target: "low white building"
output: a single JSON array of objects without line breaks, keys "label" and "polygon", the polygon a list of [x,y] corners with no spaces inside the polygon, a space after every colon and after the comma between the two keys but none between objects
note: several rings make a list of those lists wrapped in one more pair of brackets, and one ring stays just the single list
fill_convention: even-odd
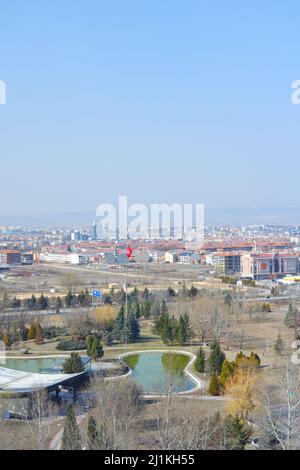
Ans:
[{"label": "low white building", "polygon": [[66,253],[44,252],[46,253],[41,253],[40,258],[40,262],[51,263],[63,264],[80,265],[85,264],[89,261],[87,255],[82,254],[65,252]]},{"label": "low white building", "polygon": [[214,253],[209,253],[205,255],[205,263],[208,265],[213,265],[214,263],[214,257],[216,252],[212,252]]},{"label": "low white building", "polygon": [[177,256],[175,252],[166,252],[165,255],[165,262],[168,263],[175,263],[177,260]]},{"label": "low white building", "polygon": [[186,251],[181,253],[178,255],[178,262],[182,264],[194,264],[198,263],[200,258],[198,254],[199,253],[197,253],[190,251]]}]

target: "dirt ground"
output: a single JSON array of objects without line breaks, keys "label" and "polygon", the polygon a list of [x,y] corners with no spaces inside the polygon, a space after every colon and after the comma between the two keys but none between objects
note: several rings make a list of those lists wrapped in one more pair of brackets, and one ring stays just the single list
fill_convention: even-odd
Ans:
[{"label": "dirt ground", "polygon": [[[116,283],[120,288],[123,287],[125,280],[125,270],[122,266],[115,268],[108,266],[101,266],[97,269],[84,266],[77,267],[58,265],[40,265],[21,267],[15,270],[31,275],[28,277],[11,277],[10,273],[0,280],[0,289],[5,289],[10,293],[17,294],[19,298],[27,297],[33,293],[36,295],[42,293],[51,297],[51,295],[65,295],[71,285],[78,291],[85,288],[92,289],[96,287],[100,289],[104,292],[109,290],[109,284]],[[158,289],[167,289],[170,285],[175,289],[179,288],[184,281],[189,285],[193,284],[199,287],[219,287],[219,282],[212,281],[206,282],[201,280],[204,274],[207,274],[208,268],[198,265],[170,265],[150,263],[143,265],[133,265],[128,268],[128,278],[129,286],[142,288],[147,287],[153,290]],[[51,294],[51,289],[55,289],[55,294]]]}]

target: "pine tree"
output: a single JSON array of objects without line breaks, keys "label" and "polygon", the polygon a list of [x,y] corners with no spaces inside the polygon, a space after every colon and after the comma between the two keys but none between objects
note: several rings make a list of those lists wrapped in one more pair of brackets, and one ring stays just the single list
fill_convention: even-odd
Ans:
[{"label": "pine tree", "polygon": [[124,328],[125,314],[125,310],[123,305],[122,305],[119,311],[116,319],[114,325],[112,334],[114,339],[119,340],[119,341],[122,340],[122,335]]},{"label": "pine tree", "polygon": [[251,353],[249,357],[244,354],[241,352],[236,355],[236,358],[234,362],[236,367],[243,368],[253,368],[255,369],[259,367],[261,363],[261,361],[259,357],[256,353],[252,352]]},{"label": "pine tree", "polygon": [[292,304],[289,304],[288,310],[286,315],[284,321],[285,326],[290,327],[288,328],[293,327],[295,328],[297,325],[297,320],[298,312],[296,308],[294,308]]},{"label": "pine tree", "polygon": [[37,304],[37,308],[38,308],[42,310],[44,310],[48,308],[48,303],[49,305],[48,298],[46,298],[42,293],[39,299]]},{"label": "pine tree", "polygon": [[84,303],[87,307],[88,306],[91,304],[91,299],[90,294],[87,288],[86,287],[85,295],[85,299]]},{"label": "pine tree", "polygon": [[11,304],[12,308],[20,308],[21,306],[21,300],[16,298],[17,297],[14,297],[12,302]]},{"label": "pine tree", "polygon": [[[77,297],[78,302],[80,306],[89,306],[90,304],[90,295],[87,289],[85,291],[81,291]],[[69,301],[72,303],[73,298],[72,294],[70,299],[69,297]]]},{"label": "pine tree", "polygon": [[28,340],[28,336],[29,330],[25,325],[22,329],[21,333],[22,339],[23,341],[27,341]]},{"label": "pine tree", "polygon": [[134,316],[129,308],[129,310],[127,318],[125,318],[125,309],[123,304],[120,309],[116,320],[114,325],[112,334],[114,339],[121,341],[128,342],[132,343],[137,341],[139,337],[140,332],[140,328],[138,319]]},{"label": "pine tree", "polygon": [[96,335],[93,339],[93,341],[91,347],[91,356],[94,361],[97,361],[103,357],[104,353],[102,345],[100,340]]},{"label": "pine tree", "polygon": [[74,352],[72,352],[70,357],[66,358],[63,365],[63,370],[65,374],[70,374],[83,372],[84,371],[84,367],[82,363],[81,359],[78,353]]},{"label": "pine tree", "polygon": [[68,308],[70,308],[72,304],[74,296],[73,295],[70,289],[66,297],[65,298],[65,303]]},{"label": "pine tree", "polygon": [[127,321],[128,329],[128,341],[131,343],[133,343],[137,341],[139,337],[140,333],[140,328],[138,319],[130,312],[129,312]]},{"label": "pine tree", "polygon": [[35,339],[36,335],[36,324],[37,323],[33,322],[30,327],[29,329],[28,336],[28,340],[32,340]]},{"label": "pine tree", "polygon": [[61,308],[62,308],[62,301],[60,297],[57,297],[56,301],[55,302],[55,307],[57,315],[59,313]]},{"label": "pine tree", "polygon": [[76,419],[73,406],[70,404],[68,404],[67,409],[67,415],[65,421],[62,440],[62,447],[61,445],[62,450],[82,450],[80,431]]},{"label": "pine tree", "polygon": [[165,345],[169,345],[173,343],[174,338],[173,334],[174,330],[174,326],[173,326],[171,321],[167,315],[162,324],[161,333],[161,338],[163,342]]},{"label": "pine tree", "polygon": [[220,373],[222,368],[223,363],[225,359],[225,355],[221,349],[220,346],[219,342],[215,341],[211,344],[210,350],[211,348],[210,354],[207,361],[208,365],[208,370],[211,372],[216,372]]},{"label": "pine tree", "polygon": [[223,362],[221,372],[219,381],[222,388],[226,387],[226,383],[231,376],[232,376],[234,369],[234,365],[225,359]]},{"label": "pine tree", "polygon": [[9,336],[8,332],[5,332],[3,333],[1,338],[6,347],[10,347],[11,345],[12,344],[10,334]]},{"label": "pine tree", "polygon": [[156,335],[157,334],[161,335],[163,331],[168,326],[169,322],[169,318],[167,310],[164,310],[155,320],[153,331]]},{"label": "pine tree", "polygon": [[197,353],[196,358],[194,365],[195,370],[200,373],[203,373],[205,370],[205,356],[204,351],[202,347],[201,346]]},{"label": "pine tree", "polygon": [[84,305],[85,301],[85,295],[83,291],[81,291],[78,296],[77,298],[78,300],[79,305],[82,306]]},{"label": "pine tree", "polygon": [[24,303],[26,303],[26,307],[31,310],[32,310],[36,309],[37,305],[37,301],[35,295],[32,295],[30,299],[26,299],[28,300]]},{"label": "pine tree", "polygon": [[40,345],[44,343],[44,340],[42,334],[42,330],[40,325],[37,321],[36,326],[35,343],[35,344]]},{"label": "pine tree", "polygon": [[251,433],[249,426],[246,421],[238,416],[239,415],[234,416],[228,415],[224,422],[225,448],[229,450],[243,450],[245,446],[249,440]]},{"label": "pine tree", "polygon": [[42,344],[43,342],[42,333],[42,329],[40,324],[36,321],[34,321],[31,325],[28,332],[28,340],[32,340],[39,341],[35,344]]},{"label": "pine tree", "polygon": [[190,319],[189,317],[186,313],[183,315],[183,319],[185,323],[186,341],[186,342],[190,341],[190,340],[192,336],[192,330],[190,326]]},{"label": "pine tree", "polygon": [[150,295],[150,293],[147,287],[146,286],[142,294],[142,297],[148,299]]},{"label": "pine tree", "polygon": [[217,373],[215,372],[214,372],[211,377],[211,379],[209,387],[209,393],[213,396],[219,396],[220,394],[220,385]]},{"label": "pine tree", "polygon": [[9,303],[9,299],[7,291],[5,290],[3,294],[2,300],[1,303],[1,307],[4,308],[8,307]]},{"label": "pine tree", "polygon": [[192,286],[191,287],[189,291],[189,297],[193,298],[197,296],[198,292],[198,289],[196,287]]},{"label": "pine tree", "polygon": [[92,349],[93,341],[93,337],[94,336],[90,335],[86,338],[86,347],[87,355],[90,357],[92,357]]},{"label": "pine tree", "polygon": [[151,315],[151,301],[147,300],[142,304],[141,311],[141,315],[146,319],[148,319]]},{"label": "pine tree", "polygon": [[112,346],[113,342],[113,337],[111,332],[108,332],[104,337],[104,344],[107,346]]},{"label": "pine tree", "polygon": [[96,420],[93,416],[89,416],[88,423],[87,431],[88,447],[89,450],[100,450],[101,448],[101,434],[98,429]]},{"label": "pine tree", "polygon": [[227,293],[224,300],[225,305],[229,306],[230,307],[232,305],[233,301],[232,297],[230,293]]},{"label": "pine tree", "polygon": [[137,319],[141,317],[140,307],[138,302],[135,297],[130,303],[129,306],[129,310],[132,315]]},{"label": "pine tree", "polygon": [[269,303],[263,303],[262,306],[262,312],[265,313],[269,313],[271,312],[271,308]]},{"label": "pine tree", "polygon": [[139,292],[138,291],[137,287],[135,287],[131,294],[131,297],[136,300],[137,300]]},{"label": "pine tree", "polygon": [[276,353],[277,354],[281,356],[284,350],[284,343],[281,336],[280,331],[277,336],[276,343],[275,341],[274,349]]},{"label": "pine tree", "polygon": [[175,297],[176,295],[176,293],[174,289],[173,289],[169,286],[168,290],[167,291],[169,297]]},{"label": "pine tree", "polygon": [[258,368],[261,364],[261,362],[260,358],[257,353],[251,352],[250,357],[249,356],[250,367]]},{"label": "pine tree", "polygon": [[182,315],[180,315],[178,328],[177,335],[177,340],[180,345],[182,345],[186,344],[187,339],[186,324]]}]

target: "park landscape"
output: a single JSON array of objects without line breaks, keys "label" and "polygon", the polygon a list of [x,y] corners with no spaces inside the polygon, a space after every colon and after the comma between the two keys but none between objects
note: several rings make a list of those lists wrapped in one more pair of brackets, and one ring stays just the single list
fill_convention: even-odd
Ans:
[{"label": "park landscape", "polygon": [[[155,267],[155,284],[147,266],[147,274],[131,273],[126,295],[122,281],[124,273],[91,273],[80,267],[66,270],[37,266],[27,268],[47,277],[47,286],[51,281],[52,293],[39,282],[39,288],[32,289],[32,278],[24,285],[24,277],[13,285],[1,286],[1,340],[6,346],[3,367],[22,368],[32,361],[52,364],[53,359],[61,374],[74,374],[85,379],[61,386],[56,391],[45,388],[34,389],[30,394],[10,394],[1,389],[0,398],[1,413],[12,411],[12,419],[0,419],[1,449],[40,449],[65,450],[190,449],[277,449],[294,448],[297,444],[297,419],[299,391],[297,366],[292,359],[295,354],[299,317],[297,301],[277,287],[269,289],[253,282],[238,287],[230,278],[207,276],[205,282],[199,280],[199,270],[181,267],[166,275],[166,267]],[[90,285],[96,285],[102,291],[102,299],[95,302],[90,296]],[[90,370],[85,373],[84,358],[91,358]],[[288,391],[293,388],[293,397]]]}]

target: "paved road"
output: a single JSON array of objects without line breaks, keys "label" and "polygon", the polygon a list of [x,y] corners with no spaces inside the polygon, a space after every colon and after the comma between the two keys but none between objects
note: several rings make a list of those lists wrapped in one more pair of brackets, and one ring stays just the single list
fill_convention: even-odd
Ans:
[{"label": "paved road", "polygon": [[[57,309],[37,310],[28,310],[19,309],[15,310],[9,310],[2,313],[1,314],[1,318],[5,318],[13,316],[18,316],[22,315],[31,316],[50,316],[57,315],[56,310]],[[93,306],[89,307],[67,308],[61,308],[58,315],[62,315],[67,317],[70,316],[74,315],[74,313],[78,313],[87,312],[93,309],[94,307]]]}]

